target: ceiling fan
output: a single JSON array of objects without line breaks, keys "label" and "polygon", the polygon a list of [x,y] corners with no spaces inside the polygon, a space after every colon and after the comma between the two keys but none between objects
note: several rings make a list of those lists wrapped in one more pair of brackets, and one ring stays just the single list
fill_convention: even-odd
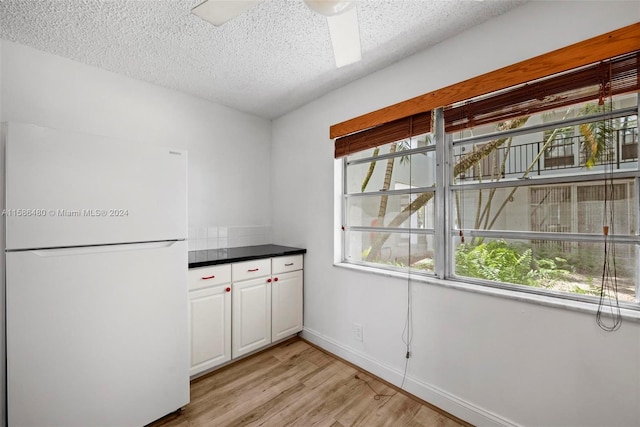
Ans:
[{"label": "ceiling fan", "polygon": [[[336,0],[302,0],[310,9],[319,14],[326,16],[336,64],[338,68],[357,62],[361,59],[361,50],[356,1]],[[216,26],[220,26],[244,12],[263,0],[207,0],[192,9],[192,13]]]}]

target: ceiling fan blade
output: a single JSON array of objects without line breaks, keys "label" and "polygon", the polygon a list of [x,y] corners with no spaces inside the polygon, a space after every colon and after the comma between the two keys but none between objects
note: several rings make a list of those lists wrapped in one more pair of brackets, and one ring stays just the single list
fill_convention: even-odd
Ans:
[{"label": "ceiling fan blade", "polygon": [[255,5],[261,2],[261,0],[256,1],[248,0],[208,0],[192,9],[192,13],[209,22],[215,26],[219,26],[236,17]]},{"label": "ceiling fan blade", "polygon": [[329,28],[334,54],[336,65],[339,68],[356,62],[361,60],[361,46],[357,10],[356,6],[336,15],[328,16],[327,21]]}]

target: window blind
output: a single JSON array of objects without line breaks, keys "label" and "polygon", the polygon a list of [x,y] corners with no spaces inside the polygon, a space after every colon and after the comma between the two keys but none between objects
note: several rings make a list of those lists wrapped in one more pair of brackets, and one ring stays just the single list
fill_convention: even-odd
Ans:
[{"label": "window blind", "polygon": [[444,108],[445,131],[450,132],[481,125],[498,122],[587,101],[603,99],[609,96],[632,92],[640,90],[639,72],[640,64],[640,50],[632,53],[605,60],[566,72],[537,80],[512,88],[448,106]]},{"label": "window blind", "polygon": [[359,132],[335,139],[335,158],[346,156],[354,153],[411,137],[427,133],[431,131],[432,116],[430,111],[400,119],[387,123]]}]

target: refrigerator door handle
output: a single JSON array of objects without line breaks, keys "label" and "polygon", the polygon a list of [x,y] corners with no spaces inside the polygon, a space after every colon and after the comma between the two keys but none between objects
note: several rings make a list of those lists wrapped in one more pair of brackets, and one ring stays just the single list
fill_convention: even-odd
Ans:
[{"label": "refrigerator door handle", "polygon": [[148,250],[164,248],[174,245],[177,241],[160,241],[156,242],[149,242],[124,244],[102,245],[65,248],[39,249],[30,250],[29,252],[35,255],[42,257],[69,256],[74,255],[101,253],[118,252],[134,250]]}]

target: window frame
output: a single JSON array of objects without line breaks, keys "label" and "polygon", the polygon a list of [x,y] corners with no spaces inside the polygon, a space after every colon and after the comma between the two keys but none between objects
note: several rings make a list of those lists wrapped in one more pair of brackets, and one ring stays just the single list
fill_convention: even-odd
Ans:
[{"label": "window frame", "polygon": [[[436,153],[436,163],[437,161],[437,144],[428,144],[428,145],[405,150],[401,150],[391,153],[381,154],[375,157],[371,156],[350,160],[348,155],[340,159],[342,169],[341,174],[342,179],[341,190],[341,219],[342,229],[340,262],[367,267],[375,270],[392,271],[403,271],[407,269],[400,267],[389,266],[381,267],[381,263],[373,263],[365,261],[355,261],[346,259],[348,251],[346,235],[350,232],[368,232],[372,233],[381,232],[400,235],[409,234],[432,236],[437,234],[435,228],[391,227],[363,226],[351,226],[348,216],[349,199],[353,198],[377,196],[390,196],[394,195],[411,197],[417,194],[432,192],[436,196],[436,189],[432,187],[411,187],[409,184],[407,189],[392,189],[381,191],[370,191],[358,193],[348,193],[348,166],[369,163],[373,160],[380,162],[390,159],[395,159],[405,156],[427,153]],[[434,212],[433,224],[437,223],[436,212]],[[422,273],[432,276],[436,274]],[[407,245],[411,246],[410,240]],[[410,214],[408,219],[412,218]]]},{"label": "window frame", "polygon": [[[372,272],[387,275],[391,272],[408,273],[412,278],[421,276],[427,279],[435,279],[448,283],[461,283],[480,288],[486,287],[551,298],[555,300],[585,302],[593,306],[598,302],[596,297],[486,280],[455,275],[455,251],[454,236],[459,230],[454,227],[454,215],[455,191],[467,189],[511,187],[527,187],[543,185],[571,184],[603,181],[607,175],[601,171],[589,172],[585,174],[539,177],[529,180],[502,179],[496,182],[454,183],[453,175],[454,161],[454,146],[481,143],[500,137],[522,135],[599,120],[640,114],[640,93],[636,93],[637,105],[612,111],[533,125],[516,129],[454,140],[454,134],[444,132],[444,116],[442,108],[435,109],[433,127],[434,145],[378,156],[375,161],[423,152],[434,151],[436,159],[435,188],[428,187],[372,192],[362,195],[405,194],[427,191],[434,191],[434,228],[429,230],[408,228],[390,229],[382,227],[350,227],[347,209],[348,198],[360,195],[347,193],[348,165],[370,162],[372,157],[362,158],[349,163],[348,157],[341,158],[342,170],[341,218],[342,225],[340,262],[363,267]],[[375,263],[350,261],[346,259],[346,235],[349,230],[370,232],[381,231],[399,233],[429,234],[435,236],[434,269],[432,273],[423,273],[409,267],[397,268],[387,268]],[[640,311],[640,205],[640,161],[637,168],[617,171],[613,175],[615,179],[634,179],[635,202],[635,235],[616,235],[616,243],[636,245],[636,260],[635,303],[620,301],[621,308]],[[570,240],[574,242],[603,242],[605,237],[596,234],[536,232],[532,231],[501,231],[462,229],[466,236],[504,238],[507,234],[509,239],[541,239],[555,241]]]}]

